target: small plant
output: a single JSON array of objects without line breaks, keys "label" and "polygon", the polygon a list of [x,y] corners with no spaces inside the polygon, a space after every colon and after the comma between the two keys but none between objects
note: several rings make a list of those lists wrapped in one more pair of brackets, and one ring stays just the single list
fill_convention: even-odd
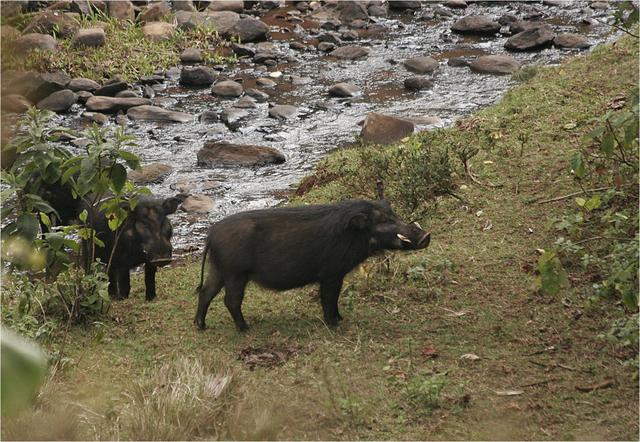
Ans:
[{"label": "small plant", "polygon": [[440,407],[440,399],[441,393],[446,384],[446,380],[443,374],[436,374],[426,371],[419,371],[412,376],[408,381],[406,385],[406,391],[407,397],[412,406],[421,409],[428,411]]}]

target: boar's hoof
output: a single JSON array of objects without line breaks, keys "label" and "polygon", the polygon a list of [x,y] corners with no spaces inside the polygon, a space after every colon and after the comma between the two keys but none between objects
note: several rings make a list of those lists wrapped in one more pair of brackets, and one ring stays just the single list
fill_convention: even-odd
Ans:
[{"label": "boar's hoof", "polygon": [[147,293],[145,296],[146,301],[150,302],[156,298],[156,294],[154,293]]},{"label": "boar's hoof", "polygon": [[194,324],[196,325],[198,329],[202,331],[206,329],[206,325],[205,321],[197,317],[194,320]]}]

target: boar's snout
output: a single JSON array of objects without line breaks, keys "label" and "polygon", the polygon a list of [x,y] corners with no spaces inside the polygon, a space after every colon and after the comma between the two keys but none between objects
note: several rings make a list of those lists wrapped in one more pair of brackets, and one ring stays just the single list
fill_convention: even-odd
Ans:
[{"label": "boar's snout", "polygon": [[161,267],[170,264],[172,260],[171,256],[168,257],[158,258],[148,261],[152,264],[158,267]]},{"label": "boar's snout", "polygon": [[424,249],[429,245],[430,241],[430,232],[425,232],[417,222],[415,222],[408,226],[406,235],[399,233],[396,235],[401,242],[404,248],[409,249]]}]

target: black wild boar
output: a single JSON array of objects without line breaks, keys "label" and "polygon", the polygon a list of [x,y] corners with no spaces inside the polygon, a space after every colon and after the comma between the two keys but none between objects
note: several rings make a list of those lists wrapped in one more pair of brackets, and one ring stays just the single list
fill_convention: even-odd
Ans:
[{"label": "black wild boar", "polygon": [[[286,290],[318,282],[325,323],[334,327],[342,318],[338,310],[338,300],[344,277],[355,267],[377,251],[390,249],[411,250],[426,248],[430,241],[430,234],[422,230],[417,223],[409,225],[400,220],[386,201],[349,200],[334,204],[249,211],[230,216],[212,225],[209,231],[203,257],[198,306],[195,318],[196,325],[201,329],[205,329],[205,317],[212,299],[225,287],[224,301],[240,331],[248,330],[248,326],[242,314],[241,308],[246,284],[251,281],[275,290]],[[208,253],[210,257],[209,273],[203,285],[204,268]]]}]

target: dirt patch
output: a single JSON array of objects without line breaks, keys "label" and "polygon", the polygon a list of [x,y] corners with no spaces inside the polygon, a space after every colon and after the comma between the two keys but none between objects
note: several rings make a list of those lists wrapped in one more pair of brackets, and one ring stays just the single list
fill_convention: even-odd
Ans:
[{"label": "dirt patch", "polygon": [[266,367],[268,368],[283,365],[291,357],[300,354],[311,354],[315,349],[315,345],[311,343],[305,346],[294,346],[278,347],[270,345],[256,348],[248,347],[241,350],[238,359],[243,361],[251,371],[258,367]]}]

